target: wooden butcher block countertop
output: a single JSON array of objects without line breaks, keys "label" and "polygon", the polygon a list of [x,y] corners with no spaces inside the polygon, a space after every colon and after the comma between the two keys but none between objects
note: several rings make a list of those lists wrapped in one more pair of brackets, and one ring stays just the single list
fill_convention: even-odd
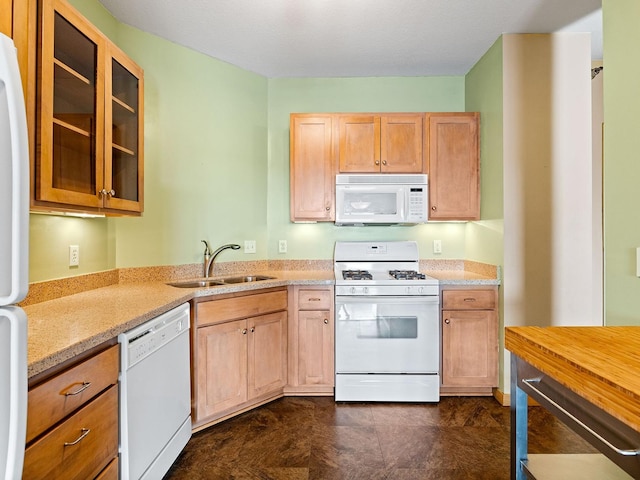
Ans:
[{"label": "wooden butcher block countertop", "polygon": [[505,346],[509,351],[593,404],[636,430],[640,432],[640,327],[506,327]]}]

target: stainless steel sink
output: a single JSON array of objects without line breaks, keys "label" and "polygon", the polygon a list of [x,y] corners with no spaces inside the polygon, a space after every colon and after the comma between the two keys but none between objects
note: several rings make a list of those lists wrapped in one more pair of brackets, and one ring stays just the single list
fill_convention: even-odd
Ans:
[{"label": "stainless steel sink", "polygon": [[168,283],[168,285],[181,288],[204,288],[212,286],[219,286],[224,284],[221,280],[197,280],[195,281],[191,280],[189,281],[181,281]]},{"label": "stainless steel sink", "polygon": [[275,277],[260,275],[247,275],[243,276],[238,276],[214,279],[191,280],[174,282],[168,283],[168,285],[181,288],[202,288],[232,284],[252,282],[274,279]]},{"label": "stainless steel sink", "polygon": [[276,278],[274,277],[258,275],[248,275],[246,276],[242,276],[230,277],[219,279],[225,284],[230,284],[241,283],[261,281],[268,280]]}]

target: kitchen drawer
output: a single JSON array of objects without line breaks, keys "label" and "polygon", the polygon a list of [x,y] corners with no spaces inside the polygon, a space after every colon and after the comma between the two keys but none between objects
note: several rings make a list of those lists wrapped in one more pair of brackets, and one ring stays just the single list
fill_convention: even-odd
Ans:
[{"label": "kitchen drawer", "polygon": [[202,326],[232,320],[250,317],[287,309],[287,290],[282,290],[262,293],[235,297],[198,303],[196,319],[197,326]]},{"label": "kitchen drawer", "polygon": [[[30,446],[25,451],[23,478],[31,480],[46,479],[84,480],[93,478],[100,473],[110,460],[116,457],[118,448],[118,387],[113,386]],[[86,435],[82,439],[83,431]],[[78,441],[72,445],[68,444]]]},{"label": "kitchen drawer", "polygon": [[118,471],[119,467],[118,458],[114,458],[108,466],[97,476],[95,480],[118,480]]},{"label": "kitchen drawer", "polygon": [[28,443],[46,430],[89,401],[108,387],[117,383],[119,368],[119,346],[115,345],[86,360],[33,388],[28,392],[28,409],[26,442]]},{"label": "kitchen drawer", "polygon": [[456,310],[473,309],[492,310],[496,308],[496,293],[495,289],[471,289],[469,290],[443,290],[443,300],[442,308],[445,310]]},{"label": "kitchen drawer", "polygon": [[330,290],[310,289],[302,289],[298,291],[298,310],[330,310],[334,298]]}]

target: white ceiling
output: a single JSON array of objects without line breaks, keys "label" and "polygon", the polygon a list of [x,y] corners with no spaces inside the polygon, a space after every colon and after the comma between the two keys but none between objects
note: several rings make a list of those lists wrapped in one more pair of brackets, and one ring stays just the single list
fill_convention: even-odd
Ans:
[{"label": "white ceiling", "polygon": [[593,59],[602,59],[602,29],[601,0],[99,0],[121,22],[261,75],[268,77],[329,77],[465,75],[502,33],[549,33],[563,30],[592,32]]}]

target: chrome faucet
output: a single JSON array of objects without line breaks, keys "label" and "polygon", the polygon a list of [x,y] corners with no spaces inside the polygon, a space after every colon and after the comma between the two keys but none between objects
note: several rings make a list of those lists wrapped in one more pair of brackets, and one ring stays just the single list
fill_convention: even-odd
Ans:
[{"label": "chrome faucet", "polygon": [[224,250],[229,249],[237,250],[241,248],[239,244],[227,244],[222,246],[218,248],[212,252],[210,248],[208,243],[204,240],[201,241],[205,244],[204,261],[203,265],[204,269],[204,277],[208,278],[210,273],[211,267],[216,257]]}]

